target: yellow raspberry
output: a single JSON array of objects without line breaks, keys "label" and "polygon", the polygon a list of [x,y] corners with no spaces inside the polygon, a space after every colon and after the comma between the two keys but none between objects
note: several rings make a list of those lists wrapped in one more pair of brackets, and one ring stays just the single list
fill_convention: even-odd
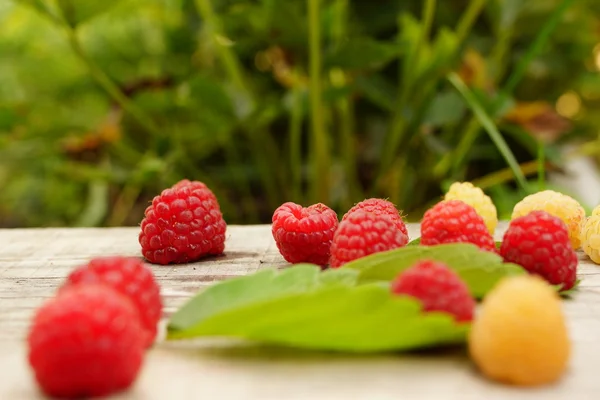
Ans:
[{"label": "yellow raspberry", "polygon": [[569,232],[569,237],[574,250],[579,249],[581,245],[580,236],[581,226],[585,219],[585,210],[576,200],[569,196],[552,190],[545,190],[527,196],[515,205],[512,214],[511,219],[523,216],[535,210],[543,210],[561,219],[567,225]]},{"label": "yellow raspberry", "polygon": [[600,264],[600,207],[598,207],[593,211],[599,211],[595,214],[592,214],[592,216],[588,217],[582,226],[580,238],[581,238],[581,244],[584,252],[589,256],[591,260],[597,264]]},{"label": "yellow raspberry", "polygon": [[475,186],[469,182],[454,182],[450,187],[448,191],[445,195],[444,200],[459,200],[473,207],[476,211],[483,219],[488,230],[493,235],[498,223],[497,211],[495,206],[490,197],[485,194],[480,188]]},{"label": "yellow raspberry", "polygon": [[600,205],[596,206],[592,212],[592,216],[600,216]]},{"label": "yellow raspberry", "polygon": [[541,278],[535,275],[526,274],[503,279],[493,288],[483,300],[480,312],[472,324],[468,340],[468,347],[471,358],[484,375],[493,380],[510,384],[525,386],[534,386],[548,384],[558,380],[567,368],[571,352],[571,347],[560,299],[556,291]]}]

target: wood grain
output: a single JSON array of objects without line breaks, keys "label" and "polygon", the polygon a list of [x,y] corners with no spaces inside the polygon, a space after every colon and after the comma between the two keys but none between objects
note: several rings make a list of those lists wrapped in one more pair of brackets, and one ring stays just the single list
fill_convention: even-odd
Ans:
[{"label": "wood grain", "polygon": [[[538,389],[518,389],[490,383],[477,374],[466,355],[461,353],[405,355],[347,356],[258,347],[219,341],[175,343],[158,343],[148,354],[144,368],[134,388],[114,398],[149,399],[388,399],[535,399],[598,399],[600,381],[597,377],[600,359],[600,269],[580,253],[581,288],[564,305],[573,344],[573,354],[569,371],[558,384]],[[32,313],[46,299],[52,296],[70,270],[95,256],[113,255],[140,256],[136,227],[107,229],[32,229],[0,230],[0,334],[0,399],[26,400],[40,398],[26,363],[26,353],[23,341]],[[191,264],[167,267],[152,266],[161,285],[167,316],[193,294],[216,281],[250,273],[265,267],[282,267],[287,265],[278,253],[270,233],[270,226],[230,226],[228,230],[226,255]],[[409,227],[411,238],[418,237],[418,224]],[[496,238],[500,238],[507,224],[500,224]]]}]

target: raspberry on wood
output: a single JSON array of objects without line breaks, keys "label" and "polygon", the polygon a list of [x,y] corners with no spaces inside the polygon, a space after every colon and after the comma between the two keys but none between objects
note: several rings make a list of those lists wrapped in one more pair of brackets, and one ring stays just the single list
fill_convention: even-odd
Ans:
[{"label": "raspberry on wood", "polygon": [[550,284],[563,284],[562,290],[569,290],[575,285],[578,262],[577,256],[571,245],[567,226],[561,219],[544,211],[538,210],[512,220],[503,238],[500,253],[506,262],[510,262],[520,265],[531,273],[545,278]]},{"label": "raspberry on wood", "polygon": [[538,386],[550,384],[560,379],[568,368],[572,350],[566,319],[562,307],[562,301],[556,290],[540,277],[532,275],[520,275],[503,278],[486,296],[481,305],[480,311],[471,326],[468,339],[469,355],[481,372],[489,378],[499,382],[522,386]]},{"label": "raspberry on wood", "polygon": [[402,218],[400,211],[396,208],[394,204],[387,200],[378,198],[368,198],[356,204],[342,217],[342,221],[348,218],[348,216],[357,211],[364,211],[373,213],[379,215],[385,215],[391,218],[402,232],[408,237],[408,233],[406,225]]},{"label": "raspberry on wood", "polygon": [[485,194],[481,188],[475,186],[469,182],[454,182],[449,188],[448,192],[444,195],[444,200],[460,200],[473,207],[478,214],[482,217],[491,235],[493,235],[495,231],[498,221],[497,210],[490,197]]},{"label": "raspberry on wood", "polygon": [[206,185],[200,182],[181,181],[154,198],[151,205],[145,210],[145,217],[142,221],[139,239],[143,255],[149,262],[162,265],[187,263],[197,261],[204,257],[211,255],[219,255],[223,253],[225,246],[226,223],[223,218],[220,207],[214,194]]},{"label": "raspberry on wood", "polygon": [[311,263],[322,266],[326,265],[329,259],[331,242],[335,231],[338,226],[338,216],[332,209],[321,203],[315,204],[305,208],[292,202],[286,202],[276,209],[272,217],[272,234],[281,255],[290,263]]},{"label": "raspberry on wood", "polygon": [[419,299],[423,305],[423,311],[428,312],[436,311],[451,314],[459,322],[472,321],[476,303],[467,286],[456,272],[449,268],[446,264],[432,260],[421,260],[402,272],[391,283],[391,292],[397,295],[407,295]]},{"label": "raspberry on wood", "polygon": [[408,242],[408,236],[399,229],[396,221],[386,215],[373,213],[359,210],[349,215],[345,220],[341,222],[337,230],[334,235],[331,247],[331,254],[329,262],[330,267],[336,268],[341,266],[348,262],[358,259],[371,254],[385,251],[405,246]]},{"label": "raspberry on wood", "polygon": [[585,220],[581,230],[581,246],[585,254],[589,256],[591,260],[597,264],[600,264],[600,207],[597,207],[592,215]]},{"label": "raspberry on wood", "polygon": [[424,215],[421,225],[421,245],[435,245],[453,243],[471,243],[486,251],[497,252],[494,240],[485,224],[484,220],[476,211],[473,207],[460,200],[443,200],[428,210]]},{"label": "raspberry on wood", "polygon": [[142,364],[145,346],[145,336],[138,313],[133,303],[126,297],[107,285],[97,284],[88,284],[73,287],[61,292],[55,297],[49,300],[38,309],[35,315],[27,337],[29,363],[34,372],[36,381],[44,393],[51,397],[72,398],[82,398],[106,396],[127,389],[135,380]]},{"label": "raspberry on wood", "polygon": [[73,286],[94,283],[105,284],[129,297],[137,308],[146,332],[146,345],[149,346],[153,343],[157,333],[157,325],[162,315],[162,302],[160,294],[160,288],[150,268],[137,258],[119,257],[100,257],[92,259],[89,263],[74,270],[69,274],[65,283],[60,290],[67,290]]},{"label": "raspberry on wood", "polygon": [[514,219],[526,215],[532,211],[541,210],[560,218],[567,226],[571,244],[574,250],[578,250],[581,245],[580,236],[581,226],[585,219],[585,210],[578,201],[569,196],[562,193],[551,190],[545,190],[527,196],[517,203],[513,209],[511,219]]}]

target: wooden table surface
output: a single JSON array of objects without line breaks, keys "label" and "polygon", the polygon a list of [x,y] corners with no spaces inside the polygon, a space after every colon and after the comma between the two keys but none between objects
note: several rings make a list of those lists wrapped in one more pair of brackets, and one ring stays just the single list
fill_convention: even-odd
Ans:
[{"label": "wooden table surface", "polygon": [[[115,397],[121,399],[254,399],[258,400],[309,399],[402,399],[487,400],[513,398],[518,399],[600,399],[600,268],[580,254],[581,286],[572,299],[563,301],[573,344],[573,352],[568,372],[558,384],[535,389],[520,389],[492,383],[480,376],[464,352],[421,355],[394,354],[371,356],[353,356],[294,351],[243,345],[231,346],[217,341],[209,343],[158,343],[148,354],[139,378],[132,389]],[[40,398],[27,365],[24,339],[32,313],[45,299],[51,297],[70,270],[95,256],[117,255],[140,256],[136,227],[110,229],[34,229],[0,230],[0,393],[0,400],[24,400]],[[229,226],[226,247],[226,256],[194,264],[153,268],[161,285],[167,316],[197,291],[216,281],[250,273],[264,267],[287,265],[276,250],[268,225],[260,226]],[[410,238],[418,237],[418,225],[409,225]],[[507,224],[500,224],[496,237],[500,238]]]}]

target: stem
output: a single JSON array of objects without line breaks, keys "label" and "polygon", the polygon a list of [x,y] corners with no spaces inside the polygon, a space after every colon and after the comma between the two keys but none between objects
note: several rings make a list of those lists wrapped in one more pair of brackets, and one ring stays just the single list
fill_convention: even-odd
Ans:
[{"label": "stem", "polygon": [[321,42],[320,19],[320,0],[308,0],[309,22],[310,75],[311,126],[312,128],[312,140],[314,159],[313,174],[313,191],[314,201],[328,202],[329,196],[329,159],[322,100],[321,75]]},{"label": "stem", "polygon": [[122,109],[136,119],[138,123],[150,133],[156,136],[162,136],[161,132],[157,127],[149,116],[135,105],[107,75],[104,71],[95,64],[87,55],[83,49],[77,36],[77,32],[72,27],[66,27],[69,41],[71,48],[81,61],[85,63],[91,76]]},{"label": "stem", "polygon": [[141,192],[141,188],[138,184],[132,183],[128,183],[121,191],[113,207],[106,226],[121,226],[134,206]]},{"label": "stem", "polygon": [[417,64],[421,47],[427,42],[435,14],[436,4],[436,0],[426,0],[423,6],[423,18],[421,34],[410,50],[403,64],[400,75],[398,100],[389,139],[383,154],[380,175],[385,172],[390,164],[392,164],[394,154],[400,142],[405,131],[406,122],[402,114],[412,91],[413,84],[418,78],[413,76],[415,64]]},{"label": "stem", "polygon": [[471,29],[475,21],[478,17],[487,1],[488,0],[471,0],[467,9],[463,14],[457,26],[456,33],[457,38],[459,43],[463,43]]},{"label": "stem", "polygon": [[461,162],[466,161],[466,156],[476,139],[479,133],[480,127],[479,121],[473,116],[468,122],[459,142],[454,151],[445,154],[439,162],[435,166],[433,170],[434,176],[439,177],[445,176],[451,168],[456,172]]},{"label": "stem", "polygon": [[526,53],[521,59],[513,71],[508,78],[506,83],[503,88],[501,94],[498,98],[495,105],[502,104],[505,98],[512,93],[525,74],[528,67],[531,62],[539,53],[547,42],[550,36],[557,26],[560,21],[560,19],[573,2],[573,0],[563,0],[558,7],[555,8],[551,16],[544,24],[542,28],[536,36],[535,40]]},{"label": "stem", "polygon": [[[262,127],[258,128],[251,126],[246,119],[241,125],[242,131],[248,136],[253,154],[260,176],[261,181],[269,200],[269,207],[276,207],[278,202],[277,189],[277,181],[283,188],[285,181],[281,170],[271,171],[269,164],[279,165],[277,146],[270,134]],[[211,30],[211,38],[216,47],[220,59],[228,76],[243,97],[250,102],[252,111],[256,111],[256,100],[246,80],[242,66],[235,52],[229,47],[217,39],[225,36],[220,19],[213,9],[211,0],[195,0],[196,7],[201,18],[203,18]]]},{"label": "stem", "polygon": [[[523,77],[529,64],[544,46],[549,38],[551,33],[556,27],[561,17],[573,0],[564,0],[554,11],[551,17],[547,20],[535,39],[532,45],[528,48],[526,55],[522,57],[519,63],[515,69],[510,75],[505,85],[489,111],[491,116],[495,117],[507,97],[513,92],[517,85]],[[452,165],[455,170],[459,164],[464,161],[469,150],[479,134],[480,126],[476,116],[474,116],[469,120],[467,131],[463,134],[455,151],[448,154],[438,163],[434,169],[436,176],[444,176]],[[510,28],[500,32],[500,36],[492,52],[492,64],[497,65],[502,65],[501,61],[504,57],[510,45],[512,36]],[[502,71],[497,71],[498,78],[502,75]]]},{"label": "stem", "polygon": [[540,141],[538,144],[537,165],[538,167],[538,182],[539,186],[538,190],[544,190],[546,185],[545,178],[545,144]]},{"label": "stem", "polygon": [[472,92],[468,88],[457,74],[451,73],[448,77],[449,81],[458,91],[463,97],[483,127],[486,131],[513,172],[518,183],[526,191],[530,191],[525,177],[520,169],[515,157],[495,125]]},{"label": "stem", "polygon": [[[497,171],[477,179],[472,180],[473,185],[477,186],[483,190],[504,183],[508,182],[513,181],[515,176],[513,172],[510,168],[504,168],[504,169]],[[520,170],[523,174],[527,176],[535,174],[537,172],[538,166],[536,161],[529,161],[531,162],[524,163],[519,166]]]},{"label": "stem", "polygon": [[337,106],[340,119],[340,139],[342,144],[342,148],[345,174],[347,185],[347,191],[343,206],[346,210],[351,207],[355,201],[358,190],[358,180],[356,174],[356,152],[354,142],[355,137],[354,133],[353,104],[352,100],[348,98],[341,99]]},{"label": "stem", "polygon": [[289,129],[290,151],[290,164],[292,175],[292,196],[295,201],[302,202],[301,194],[302,182],[302,164],[301,153],[302,107],[302,90],[297,86],[292,89],[293,98]]},{"label": "stem", "polygon": [[200,15],[211,28],[211,38],[216,47],[227,73],[234,84],[236,86],[252,101],[251,91],[248,88],[239,61],[233,51],[228,47],[217,40],[217,36],[223,36],[222,29],[219,18],[215,13],[210,0],[195,0],[196,6]]}]

